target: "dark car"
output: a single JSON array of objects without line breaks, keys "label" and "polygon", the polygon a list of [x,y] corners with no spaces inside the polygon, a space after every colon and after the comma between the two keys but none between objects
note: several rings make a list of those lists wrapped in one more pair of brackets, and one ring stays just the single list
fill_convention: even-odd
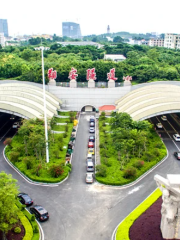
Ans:
[{"label": "dark car", "polygon": [[174,156],[178,159],[176,160],[180,160],[180,152],[174,152]]},{"label": "dark car", "polygon": [[95,136],[89,136],[89,142],[95,142]]},{"label": "dark car", "polygon": [[94,116],[90,116],[90,122],[95,122],[95,117]]},{"label": "dark car", "polygon": [[34,214],[37,219],[37,220],[41,221],[45,221],[49,219],[49,215],[46,209],[45,210],[42,206],[38,205],[34,205],[34,207],[31,207],[30,210],[31,213]]},{"label": "dark car", "polygon": [[23,204],[27,206],[31,206],[33,204],[33,200],[30,198],[28,194],[24,193],[19,193],[17,197],[18,197],[19,201]]}]

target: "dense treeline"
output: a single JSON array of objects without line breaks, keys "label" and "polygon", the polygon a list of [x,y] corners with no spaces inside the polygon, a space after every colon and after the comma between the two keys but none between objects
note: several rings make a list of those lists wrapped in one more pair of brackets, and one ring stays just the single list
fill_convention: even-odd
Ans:
[{"label": "dense treeline", "polygon": [[[116,77],[118,77],[118,81],[122,81],[123,75],[132,75],[133,79],[133,82],[142,83],[150,81],[165,80],[180,80],[180,51],[171,49],[134,45],[133,46],[128,44],[122,43],[115,45],[106,45],[101,49],[99,49],[94,46],[68,46],[64,47],[56,43],[50,46],[50,50],[44,52],[44,56],[46,79],[47,82],[47,70],[52,66],[57,72],[57,82],[67,82],[69,81],[68,77],[71,67],[77,68],[78,77],[77,79],[79,82],[86,81],[86,69],[95,67],[96,71],[97,81],[107,81],[107,74],[112,67],[116,68]],[[40,51],[35,51],[33,46],[23,47],[11,47],[13,46],[0,49],[0,79],[15,79],[23,81],[28,81],[41,83],[42,79],[41,66],[41,55]],[[125,61],[117,63],[111,61],[103,60],[105,53],[110,54],[122,54],[127,58]]]}]

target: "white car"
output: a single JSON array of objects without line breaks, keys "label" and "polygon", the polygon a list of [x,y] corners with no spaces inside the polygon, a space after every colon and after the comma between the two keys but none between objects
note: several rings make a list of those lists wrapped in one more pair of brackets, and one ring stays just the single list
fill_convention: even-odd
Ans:
[{"label": "white car", "polygon": [[157,123],[156,126],[159,128],[163,128],[162,124],[161,123]]},{"label": "white car", "polygon": [[86,173],[86,183],[93,183],[94,179],[93,178],[93,174],[91,173]]},{"label": "white car", "polygon": [[178,134],[174,134],[173,137],[175,140],[176,141],[180,141],[180,135]]},{"label": "white car", "polygon": [[161,118],[163,121],[167,121],[167,117],[166,116],[162,116]]},{"label": "white car", "polygon": [[20,127],[20,126],[19,122],[14,122],[14,125],[13,123],[12,128],[16,128]]}]

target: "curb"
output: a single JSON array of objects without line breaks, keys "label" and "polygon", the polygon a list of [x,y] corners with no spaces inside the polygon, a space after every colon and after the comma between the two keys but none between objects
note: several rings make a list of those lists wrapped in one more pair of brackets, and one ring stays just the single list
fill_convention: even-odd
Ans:
[{"label": "curb", "polygon": [[[160,188],[157,187],[154,191],[145,198],[139,205],[126,216],[116,227],[113,232],[112,237],[111,235],[111,240],[116,240],[116,236],[117,230],[121,223],[123,223],[123,220],[124,222],[126,218],[134,211],[144,202],[156,191],[158,191],[156,190]],[[149,207],[145,210],[146,211]],[[141,213],[140,217],[142,215]]]},{"label": "curb", "polygon": [[5,160],[9,165],[12,168],[27,182],[30,184],[39,186],[52,187],[56,187],[58,186],[68,179],[69,175],[69,174],[68,172],[68,176],[60,182],[54,183],[44,183],[36,182],[30,179],[26,176],[16,167],[12,164],[6,156],[5,154],[5,150],[6,146],[3,151],[3,156]]}]

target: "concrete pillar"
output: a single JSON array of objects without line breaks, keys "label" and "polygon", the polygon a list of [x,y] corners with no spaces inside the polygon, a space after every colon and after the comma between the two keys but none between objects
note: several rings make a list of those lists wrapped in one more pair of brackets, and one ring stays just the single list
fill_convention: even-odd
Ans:
[{"label": "concrete pillar", "polygon": [[115,81],[111,79],[108,81],[108,88],[114,88],[115,86]]},{"label": "concrete pillar", "polygon": [[88,82],[88,88],[95,88],[95,81],[93,79],[89,79]]},{"label": "concrete pillar", "polygon": [[77,81],[75,80],[70,80],[70,88],[77,88]]}]

